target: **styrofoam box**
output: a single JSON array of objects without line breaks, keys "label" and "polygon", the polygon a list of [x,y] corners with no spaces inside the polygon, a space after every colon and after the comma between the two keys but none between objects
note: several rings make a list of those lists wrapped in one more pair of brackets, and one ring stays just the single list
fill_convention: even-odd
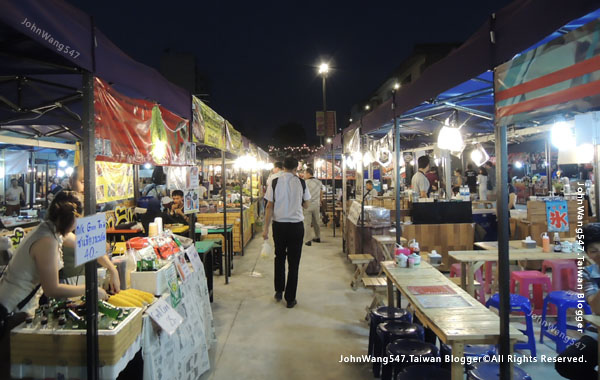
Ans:
[{"label": "styrofoam box", "polygon": [[131,272],[131,287],[140,290],[156,295],[160,295],[168,291],[168,285],[167,270],[172,265],[166,265],[157,271]]}]

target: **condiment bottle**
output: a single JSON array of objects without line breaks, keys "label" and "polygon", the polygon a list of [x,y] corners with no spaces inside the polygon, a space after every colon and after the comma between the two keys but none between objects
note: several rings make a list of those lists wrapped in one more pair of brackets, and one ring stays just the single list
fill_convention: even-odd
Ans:
[{"label": "condiment bottle", "polygon": [[556,232],[554,234],[554,252],[562,252],[562,247],[560,239],[559,234],[560,233]]},{"label": "condiment bottle", "polygon": [[547,233],[548,232],[544,232],[542,236],[542,244],[543,252],[545,253],[549,253],[550,251],[550,244],[549,237]]}]

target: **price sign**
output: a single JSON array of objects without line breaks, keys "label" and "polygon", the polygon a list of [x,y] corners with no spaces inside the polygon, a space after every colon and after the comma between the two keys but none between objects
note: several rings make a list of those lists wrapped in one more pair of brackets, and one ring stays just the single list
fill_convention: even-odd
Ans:
[{"label": "price sign", "polygon": [[172,335],[183,322],[183,317],[170,305],[161,298],[148,308],[147,312],[150,316],[168,335]]},{"label": "price sign", "polygon": [[76,219],[76,228],[75,233],[76,237],[75,254],[75,265],[77,266],[96,259],[105,255],[106,253],[106,216],[101,213],[85,217]]},{"label": "price sign", "polygon": [[185,251],[195,272],[198,272],[202,267],[203,269],[203,264],[194,245],[190,245]]}]

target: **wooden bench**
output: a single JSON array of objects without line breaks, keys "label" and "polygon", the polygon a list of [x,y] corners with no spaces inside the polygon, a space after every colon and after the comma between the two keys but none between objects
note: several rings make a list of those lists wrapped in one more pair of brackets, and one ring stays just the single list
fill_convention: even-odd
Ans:
[{"label": "wooden bench", "polygon": [[352,264],[356,265],[356,269],[351,283],[351,287],[355,290],[357,289],[361,282],[362,278],[366,277],[366,269],[369,263],[373,261],[374,257],[370,254],[349,254],[348,257]]},{"label": "wooden bench", "polygon": [[371,310],[380,306],[386,306],[380,294],[387,292],[387,281],[386,277],[363,277],[362,279],[363,285],[368,289],[372,289],[374,297],[372,303],[367,308],[368,313]]}]

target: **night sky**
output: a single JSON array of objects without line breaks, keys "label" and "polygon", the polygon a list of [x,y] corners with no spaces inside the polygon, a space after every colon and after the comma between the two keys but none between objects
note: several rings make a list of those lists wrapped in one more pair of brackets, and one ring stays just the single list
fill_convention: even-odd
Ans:
[{"label": "night sky", "polygon": [[158,69],[162,52],[166,49],[195,54],[200,71],[210,82],[209,104],[245,135],[258,142],[264,141],[277,126],[291,121],[303,124],[308,136],[314,136],[315,124],[314,112],[322,108],[321,82],[315,67],[321,59],[329,60],[334,68],[328,79],[327,109],[337,111],[340,126],[347,126],[347,116],[353,104],[362,102],[388,78],[396,67],[411,54],[413,46],[418,43],[463,42],[482,25],[490,14],[509,4],[510,0],[416,1],[248,1],[138,1],[110,0],[96,1],[68,0],[74,5],[93,16],[96,24],[109,38],[134,59]]}]

